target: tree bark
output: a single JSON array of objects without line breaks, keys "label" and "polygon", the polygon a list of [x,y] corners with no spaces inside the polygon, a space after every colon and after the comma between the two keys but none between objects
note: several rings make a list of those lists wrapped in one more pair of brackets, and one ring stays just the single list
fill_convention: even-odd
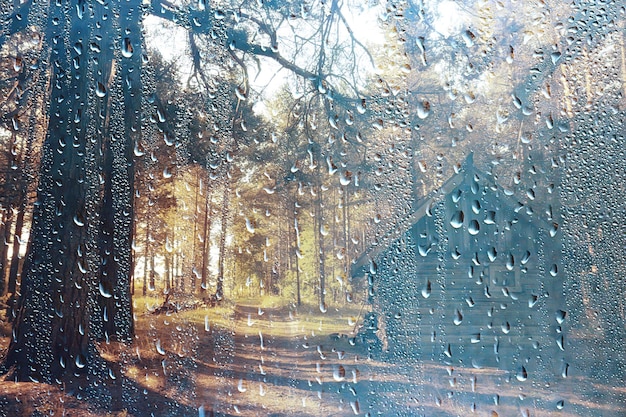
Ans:
[{"label": "tree bark", "polygon": [[227,176],[224,180],[224,188],[222,201],[220,245],[219,250],[218,269],[217,286],[215,295],[217,300],[220,301],[224,299],[224,265],[226,253],[226,239],[228,215],[228,204],[230,192],[230,181]]},{"label": "tree bark", "polygon": [[[95,278],[98,263],[97,248],[99,222],[96,215],[98,196],[98,137],[89,137],[91,113],[85,104],[97,101],[87,84],[90,62],[78,53],[87,50],[91,32],[89,23],[78,16],[86,14],[85,5],[74,6],[69,4],[51,4],[48,12],[50,23],[46,31],[47,47],[52,49],[50,119],[44,146],[37,200],[31,234],[32,246],[25,263],[14,333],[4,365],[5,369],[12,368],[15,380],[48,382],[88,371],[95,353],[89,335]],[[76,11],[70,19],[66,19],[66,7]],[[76,40],[76,45],[66,45],[65,39]],[[57,19],[57,26],[51,23]]]},{"label": "tree bark", "polygon": [[208,190],[208,183],[205,192],[206,193],[205,200],[204,224],[203,229],[202,264],[201,277],[200,292],[205,293],[207,289],[207,283],[209,274],[210,245],[212,204],[211,197],[212,193]]},{"label": "tree bark", "polygon": [[[118,90],[121,83],[110,83],[108,76],[113,74],[113,61],[107,51],[120,49],[106,41],[116,39],[116,16],[127,16],[139,23],[139,8],[134,15],[123,7],[139,6],[138,1],[103,4],[65,0],[54,3],[33,3],[31,12],[48,15],[43,48],[51,53],[50,59],[40,62],[41,74],[50,74],[48,109],[49,121],[43,147],[39,179],[28,253],[24,265],[13,336],[2,369],[11,370],[15,380],[48,382],[61,381],[75,383],[87,373],[95,384],[106,377],[104,366],[95,349],[94,338],[108,333],[122,340],[129,340],[132,333],[132,309],[130,303],[130,245],[132,234],[132,166],[124,133],[109,129],[108,100],[122,98]],[[112,239],[114,248],[113,259],[118,266],[114,277],[108,273],[104,283],[113,282],[110,294],[100,278],[105,275],[98,265],[112,258],[102,259],[102,238]],[[101,219],[101,210],[113,202],[113,235],[109,219]],[[103,309],[99,297],[112,298],[114,308]],[[111,198],[104,202],[108,188],[112,188]],[[114,330],[106,329],[107,320],[115,325]],[[112,172],[110,165],[109,151],[113,152]]]}]

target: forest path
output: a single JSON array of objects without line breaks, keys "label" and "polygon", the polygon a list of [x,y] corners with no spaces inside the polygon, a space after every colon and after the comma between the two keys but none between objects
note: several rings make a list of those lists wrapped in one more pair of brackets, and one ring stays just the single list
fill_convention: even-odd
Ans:
[{"label": "forest path", "polygon": [[[0,416],[61,415],[77,417],[132,416],[204,417],[257,416],[339,416],[368,415],[449,417],[468,414],[496,416],[517,416],[540,417],[558,415],[562,417],[597,415],[619,417],[626,398],[626,389],[612,381],[582,376],[574,364],[566,378],[556,374],[550,385],[530,373],[527,381],[519,381],[513,372],[501,369],[454,366],[417,358],[387,357],[368,359],[367,347],[350,335],[357,312],[337,309],[324,314],[290,307],[262,308],[252,305],[237,305],[220,310],[206,309],[164,315],[144,314],[137,329],[137,341],[131,346],[111,346],[102,353],[112,363],[122,364],[124,375],[121,385],[109,386],[111,397],[125,400],[114,411],[60,391],[57,386],[0,380]],[[578,352],[577,366],[594,360],[593,352],[584,349],[590,342],[577,338],[570,338],[572,352]],[[8,344],[8,336],[0,339],[0,349]],[[120,367],[114,367],[115,373],[120,376]]]},{"label": "forest path", "polygon": [[215,415],[232,414],[247,416],[265,415],[272,416],[330,416],[355,415],[351,408],[347,409],[337,386],[345,380],[345,367],[335,364],[346,355],[343,350],[333,352],[332,341],[326,330],[324,318],[312,322],[307,314],[299,315],[295,309],[285,308],[265,308],[248,305],[236,305],[232,312],[225,338],[217,329],[210,338],[200,342],[201,345],[215,343],[216,363],[229,363],[227,370],[212,366],[209,376],[215,380],[211,383],[221,385],[220,398],[203,397],[198,393],[198,402],[215,400],[211,409],[215,410]]}]

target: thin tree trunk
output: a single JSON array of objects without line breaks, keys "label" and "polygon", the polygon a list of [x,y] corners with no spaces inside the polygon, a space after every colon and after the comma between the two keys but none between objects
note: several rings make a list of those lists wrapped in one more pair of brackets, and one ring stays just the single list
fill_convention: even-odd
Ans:
[{"label": "thin tree trunk", "polygon": [[222,201],[221,226],[220,245],[219,249],[218,272],[217,286],[215,295],[218,301],[223,300],[224,296],[224,266],[226,246],[227,221],[228,219],[228,205],[230,190],[229,183],[229,179],[225,177],[224,189]]},{"label": "thin tree trunk", "polygon": [[171,254],[166,251],[164,254],[165,270],[165,290],[168,294],[171,288]]},{"label": "thin tree trunk", "polygon": [[151,244],[150,249],[150,272],[149,287],[152,292],[156,289],[155,264],[155,258],[154,249]]},{"label": "thin tree trunk", "polygon": [[142,295],[145,296],[147,295],[148,279],[148,266],[149,252],[150,254],[149,248],[150,244],[149,239],[149,230],[148,225],[146,222],[145,230],[145,234],[144,257],[144,267],[143,282]]},{"label": "thin tree trunk", "polygon": [[6,287],[6,273],[8,261],[7,254],[8,256],[8,248],[10,244],[11,231],[13,223],[13,209],[9,206],[6,210],[4,214],[4,220],[0,236],[1,241],[0,244],[0,295],[3,295]]},{"label": "thin tree trunk", "polygon": [[297,210],[294,206],[293,213],[293,219],[295,238],[295,245],[296,243],[295,252],[296,250],[295,257],[296,279],[296,285],[297,305],[300,306],[301,304],[301,288],[300,269],[299,264],[300,246],[300,242],[299,227],[297,217]]},{"label": "thin tree trunk", "polygon": [[23,231],[26,208],[27,204],[26,205],[27,196],[24,195],[20,204],[20,209],[17,216],[15,224],[15,230],[13,239],[12,256],[10,271],[9,272],[7,293],[11,294],[15,294],[17,287],[17,280],[21,259],[20,253],[22,240],[21,239]]},{"label": "thin tree trunk", "polygon": [[[195,288],[195,273],[197,262],[196,243],[198,239],[198,223],[199,219],[198,204],[198,198],[200,191],[201,181],[200,176],[198,173],[196,176],[197,181],[196,185],[194,201],[194,224],[192,238],[192,247],[191,262],[192,270],[190,276],[192,292]],[[184,276],[184,272],[181,278],[181,290],[184,291],[185,287]]]},{"label": "thin tree trunk", "polygon": [[317,196],[315,204],[316,231],[315,233],[318,237],[319,275],[319,305],[321,311],[326,311],[325,290],[326,292],[325,259],[325,253],[324,236],[321,229],[324,227],[324,216],[322,190],[322,180],[320,164],[321,166],[321,149],[319,152],[319,159],[317,162],[316,172],[317,176]]},{"label": "thin tree trunk", "polygon": [[202,262],[201,279],[200,292],[205,293],[207,289],[207,284],[209,275],[210,245],[211,228],[212,200],[212,192],[209,192],[207,185],[205,200],[205,211],[203,233]]}]

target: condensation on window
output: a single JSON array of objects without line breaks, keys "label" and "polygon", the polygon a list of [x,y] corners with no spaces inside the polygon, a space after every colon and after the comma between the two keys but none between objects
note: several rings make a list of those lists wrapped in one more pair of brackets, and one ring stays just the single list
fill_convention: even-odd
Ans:
[{"label": "condensation on window", "polygon": [[621,416],[626,412],[625,295],[624,127],[626,99],[625,7],[618,2],[591,1],[309,0],[218,0],[8,1],[0,1],[0,313],[0,416],[377,416],[453,416],[469,414],[496,416]]}]

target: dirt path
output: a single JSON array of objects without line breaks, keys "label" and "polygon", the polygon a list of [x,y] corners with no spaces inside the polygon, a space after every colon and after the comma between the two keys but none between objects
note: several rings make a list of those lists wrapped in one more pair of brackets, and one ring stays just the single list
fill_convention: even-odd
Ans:
[{"label": "dirt path", "polygon": [[347,376],[354,374],[357,384],[359,371],[356,366],[336,364],[338,360],[348,361],[344,351],[326,347],[319,342],[332,340],[326,336],[317,336],[309,330],[311,323],[304,324],[295,313],[284,309],[262,309],[250,306],[237,306],[234,311],[230,338],[208,339],[203,348],[210,349],[210,343],[215,342],[216,361],[229,364],[226,370],[215,366],[198,381],[199,385],[209,385],[217,383],[221,388],[220,396],[217,400],[209,395],[199,396],[198,401],[206,401],[207,409],[213,410],[216,415],[234,414],[244,416],[255,416],[259,415],[278,416],[296,415],[303,416],[328,416],[355,415],[351,407],[343,401],[342,389],[348,389]]},{"label": "dirt path", "polygon": [[367,346],[347,334],[353,327],[352,319],[339,313],[323,315],[286,308],[259,309],[255,306],[238,305],[226,311],[217,326],[213,310],[207,310],[204,323],[187,313],[147,317],[138,330],[138,341],[131,347],[104,347],[101,354],[113,364],[122,363],[122,367],[111,366],[117,380],[101,389],[109,400],[81,400],[55,386],[0,381],[0,417],[41,415],[85,417],[207,416],[346,416],[363,415],[452,417],[466,414],[486,416],[570,417],[595,415],[619,417],[624,415],[626,391],[619,382],[591,380],[573,366],[566,379],[557,375],[550,383],[534,379],[532,374],[526,381],[517,380],[512,372],[491,368],[477,369],[422,360],[418,358],[368,359]]}]

